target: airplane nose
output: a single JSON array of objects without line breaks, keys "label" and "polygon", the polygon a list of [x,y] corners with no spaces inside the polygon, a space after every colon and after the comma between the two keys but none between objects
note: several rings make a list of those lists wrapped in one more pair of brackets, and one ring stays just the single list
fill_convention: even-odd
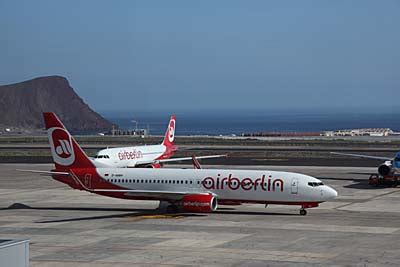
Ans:
[{"label": "airplane nose", "polygon": [[337,191],[330,187],[326,187],[324,194],[324,195],[326,198],[327,199],[333,199],[337,197],[338,195]]}]

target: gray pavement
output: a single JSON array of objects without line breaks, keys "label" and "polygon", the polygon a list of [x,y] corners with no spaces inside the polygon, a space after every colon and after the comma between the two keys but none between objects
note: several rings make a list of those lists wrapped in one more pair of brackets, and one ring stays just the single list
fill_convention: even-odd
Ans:
[{"label": "gray pavement", "polygon": [[[335,201],[324,203],[318,208],[310,209],[307,216],[298,216],[298,207],[282,206],[271,206],[265,209],[263,205],[222,206],[217,212],[210,214],[189,214],[163,215],[153,211],[159,203],[155,202],[120,200],[103,197],[72,189],[49,178],[34,174],[15,172],[16,168],[48,170],[53,166],[46,164],[0,164],[0,238],[31,238],[30,252],[31,266],[99,266],[104,267],[133,266],[185,266],[190,265],[205,266],[394,266],[400,266],[400,188],[372,188],[367,185],[368,174],[374,172],[375,168],[255,166],[237,166],[233,168],[249,168],[283,170],[300,172],[318,177],[338,191],[340,195]],[[228,166],[211,166],[219,168]]]}]

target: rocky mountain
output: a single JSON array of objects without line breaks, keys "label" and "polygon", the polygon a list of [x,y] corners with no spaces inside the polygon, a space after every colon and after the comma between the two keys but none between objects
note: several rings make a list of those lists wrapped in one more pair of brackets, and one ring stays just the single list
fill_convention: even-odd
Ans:
[{"label": "rocky mountain", "polygon": [[92,131],[102,131],[112,129],[112,123],[108,121],[95,112],[79,97],[71,86],[66,78],[59,76],[49,76],[47,77],[41,77],[26,81],[14,84],[0,86],[0,127],[5,128],[7,127],[21,130],[44,129],[42,111],[55,112],[60,118],[69,130],[73,132]]}]

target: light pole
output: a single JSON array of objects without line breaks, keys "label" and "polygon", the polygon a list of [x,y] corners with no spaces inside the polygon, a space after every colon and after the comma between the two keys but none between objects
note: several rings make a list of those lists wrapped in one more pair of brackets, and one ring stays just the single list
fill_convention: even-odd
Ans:
[{"label": "light pole", "polygon": [[137,134],[138,122],[137,120],[133,120],[130,122],[135,123],[135,136]]}]

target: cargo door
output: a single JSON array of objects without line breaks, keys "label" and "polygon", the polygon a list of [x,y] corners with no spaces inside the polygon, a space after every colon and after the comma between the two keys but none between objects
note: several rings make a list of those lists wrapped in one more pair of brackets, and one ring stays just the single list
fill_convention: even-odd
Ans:
[{"label": "cargo door", "polygon": [[84,183],[85,187],[88,187],[86,188],[91,189],[92,187],[91,183],[91,179],[92,175],[90,174],[86,174],[84,178]]}]

